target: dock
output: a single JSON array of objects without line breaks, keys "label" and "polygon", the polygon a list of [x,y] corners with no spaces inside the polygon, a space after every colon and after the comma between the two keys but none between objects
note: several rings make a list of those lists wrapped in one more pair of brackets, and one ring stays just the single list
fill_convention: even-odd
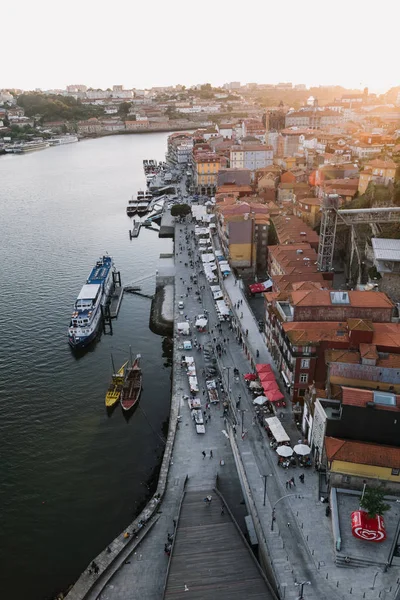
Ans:
[{"label": "dock", "polygon": [[110,300],[109,310],[110,316],[112,319],[117,318],[120,307],[122,300],[124,289],[122,286],[116,286],[113,294]]},{"label": "dock", "polygon": [[129,232],[130,239],[138,237],[142,225],[141,221],[135,221],[134,219],[133,223],[133,227],[131,231],[130,229]]}]

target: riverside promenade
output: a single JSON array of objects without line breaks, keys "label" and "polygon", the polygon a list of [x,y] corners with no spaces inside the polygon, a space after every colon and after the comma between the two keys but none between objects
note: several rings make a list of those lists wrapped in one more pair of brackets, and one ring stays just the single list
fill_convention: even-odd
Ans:
[{"label": "riverside promenade", "polygon": [[[236,383],[228,380],[235,366],[243,374],[251,370],[258,350],[260,355],[256,362],[273,363],[240,286],[231,275],[221,282],[227,302],[232,305],[236,328],[232,332],[227,323],[222,324],[222,335],[210,332],[217,325],[217,316],[211,292],[203,275],[198,275],[198,285],[205,286],[199,303],[193,292],[186,295],[192,272],[184,263],[189,263],[188,249],[196,250],[193,242],[185,242],[186,226],[177,224],[175,231],[176,284],[175,289],[175,320],[189,319],[192,324],[197,315],[207,309],[209,317],[208,333],[196,334],[199,344],[214,344],[214,338],[225,339],[225,353],[217,361],[226,389],[230,388],[231,417],[225,420],[219,407],[212,407],[204,436],[197,434],[186,402],[183,398],[189,392],[186,373],[181,366],[181,338],[175,334],[174,345],[172,402],[169,433],[157,493],[143,513],[126,530],[132,534],[127,541],[122,535],[110,546],[112,556],[105,551],[101,554],[100,573],[96,576],[86,570],[81,579],[84,585],[79,588],[79,580],[67,597],[71,600],[84,598],[108,600],[135,598],[154,600],[163,598],[168,562],[164,549],[168,533],[172,533],[184,491],[193,492],[214,489],[217,479],[240,480],[247,511],[251,515],[259,541],[259,554],[263,565],[280,598],[294,600],[299,597],[298,582],[311,582],[304,587],[304,598],[312,600],[396,598],[397,572],[393,569],[385,573],[375,569],[338,568],[335,564],[330,519],[325,516],[325,507],[317,496],[317,474],[306,470],[304,486],[298,480],[298,470],[285,471],[277,466],[276,453],[271,449],[264,429],[253,423],[254,406],[242,378]],[[286,408],[283,423],[294,444],[300,435],[292,420],[290,411]],[[186,353],[195,356],[201,397],[205,383],[201,371],[204,364],[202,353],[195,350]],[[288,491],[285,483],[290,476],[295,476],[296,488]],[[147,521],[136,539],[138,521],[143,518]],[[273,506],[277,519],[271,532]],[[181,299],[185,304],[180,312],[176,306]],[[241,413],[235,412],[239,396]],[[248,433],[241,439],[241,427]],[[238,310],[234,308],[238,301],[243,301]],[[188,225],[189,236],[195,227]],[[232,425],[236,421],[236,434]],[[181,418],[177,428],[178,413]]]}]

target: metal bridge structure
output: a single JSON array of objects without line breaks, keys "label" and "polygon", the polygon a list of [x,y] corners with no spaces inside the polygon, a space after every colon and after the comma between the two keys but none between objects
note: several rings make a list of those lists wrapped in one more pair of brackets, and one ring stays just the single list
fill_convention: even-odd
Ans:
[{"label": "metal bridge structure", "polygon": [[365,209],[339,209],[339,196],[335,194],[331,194],[324,198],[322,204],[322,212],[318,254],[318,269],[322,272],[327,272],[332,271],[334,250],[335,246],[336,233],[338,225],[344,225],[352,228],[352,239],[354,239],[354,226],[361,224],[393,223],[396,222],[400,224],[400,207],[380,207]]}]

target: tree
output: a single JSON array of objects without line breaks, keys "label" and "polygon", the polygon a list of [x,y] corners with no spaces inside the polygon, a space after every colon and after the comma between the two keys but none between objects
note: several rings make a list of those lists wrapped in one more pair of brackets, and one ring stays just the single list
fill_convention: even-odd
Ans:
[{"label": "tree", "polygon": [[130,102],[122,102],[119,106],[118,113],[120,116],[124,116],[126,117],[132,105]]},{"label": "tree", "polygon": [[191,212],[191,207],[187,204],[177,204],[172,206],[171,211],[171,216],[178,217],[184,217],[190,214]]},{"label": "tree", "polygon": [[360,501],[360,507],[368,513],[368,517],[372,519],[376,518],[377,515],[381,516],[390,509],[390,505],[384,502],[384,491],[382,487],[378,488],[374,488],[366,488],[362,497]]}]

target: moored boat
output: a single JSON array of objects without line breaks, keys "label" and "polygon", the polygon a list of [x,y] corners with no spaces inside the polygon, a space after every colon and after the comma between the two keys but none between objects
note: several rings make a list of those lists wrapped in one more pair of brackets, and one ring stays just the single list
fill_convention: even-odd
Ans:
[{"label": "moored boat", "polygon": [[120,402],[123,410],[128,411],[132,409],[138,402],[142,386],[142,372],[140,366],[140,361],[141,355],[138,353],[134,361],[131,360],[131,367],[127,371],[125,380],[122,389],[120,397]]},{"label": "moored boat", "polygon": [[111,383],[107,391],[105,398],[105,403],[108,408],[112,407],[120,398],[122,389],[124,385],[125,379],[125,370],[128,363],[129,362],[125,362],[117,372],[113,372],[112,379]]},{"label": "moored boat", "polygon": [[113,273],[113,265],[112,258],[108,256],[103,256],[96,263],[90,273],[75,302],[74,309],[68,330],[68,341],[72,348],[76,349],[88,346],[96,337],[101,321],[101,307],[107,303],[114,286]]}]

